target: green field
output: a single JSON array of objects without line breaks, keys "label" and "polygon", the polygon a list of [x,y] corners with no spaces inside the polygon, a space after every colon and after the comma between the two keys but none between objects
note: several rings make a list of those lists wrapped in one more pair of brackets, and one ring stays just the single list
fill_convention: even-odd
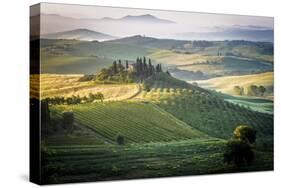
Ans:
[{"label": "green field", "polygon": [[138,56],[143,56],[149,53],[151,49],[136,46],[132,45],[122,44],[124,45],[110,43],[93,41],[94,42],[71,40],[63,40],[41,39],[41,60],[42,58],[41,71],[43,73],[70,74],[92,74],[97,72],[103,68],[107,67],[112,64],[113,60],[118,59],[134,60]]},{"label": "green field", "polygon": [[274,104],[273,106],[273,101],[264,99],[258,99],[248,98],[236,97],[236,99],[226,99],[226,101],[232,102],[232,103],[241,105],[247,107],[248,107],[253,110],[259,112],[273,114],[273,110]]},{"label": "green field", "polygon": [[208,75],[217,75],[221,76],[236,75],[241,75],[257,73],[264,72],[268,72],[273,71],[273,64],[269,62],[265,62],[251,59],[247,59],[236,57],[223,57],[220,61],[208,62],[197,63],[193,64],[183,65],[177,66],[178,69],[192,71],[200,71]]},{"label": "green field", "polygon": [[256,162],[250,167],[238,169],[234,166],[223,163],[222,156],[225,144],[225,140],[213,139],[191,139],[193,140],[174,142],[166,142],[147,144],[123,146],[109,145],[76,145],[54,146],[49,146],[50,151],[55,153],[55,155],[47,156],[47,168],[50,175],[46,181],[50,183],[55,183],[83,181],[92,181],[122,179],[142,178],[168,176],[174,176],[202,174],[221,173],[245,171],[251,171],[268,170],[273,168],[272,159],[272,153],[268,152],[258,152],[256,156]]},{"label": "green field", "polygon": [[247,108],[224,101],[222,97],[210,94],[206,92],[194,92],[193,90],[179,89],[168,88],[164,89],[154,89],[149,92],[143,92],[142,97],[146,100],[153,101],[160,107],[191,126],[209,135],[220,138],[229,138],[232,134],[232,132],[237,125],[244,124],[253,126],[257,130],[259,135],[263,137],[271,137],[273,133],[273,119],[272,115],[257,112],[250,110]]},{"label": "green field", "polygon": [[185,123],[179,120],[161,109],[158,108],[151,104],[136,102],[105,102],[107,103],[102,103],[78,105],[73,105],[55,106],[52,110],[58,114],[61,112],[70,110],[74,112],[76,120],[76,123],[89,126],[88,127],[104,137],[114,142],[118,134],[123,135],[125,138],[126,143],[144,143],[149,142],[172,141],[206,137],[204,134],[194,129]]}]

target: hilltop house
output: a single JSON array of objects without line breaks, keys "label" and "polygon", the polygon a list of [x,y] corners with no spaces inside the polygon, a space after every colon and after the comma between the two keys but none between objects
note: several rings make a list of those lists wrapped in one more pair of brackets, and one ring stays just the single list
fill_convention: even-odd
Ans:
[{"label": "hilltop house", "polygon": [[130,64],[128,64],[128,71],[132,71],[131,72],[135,71],[136,67],[136,64],[134,63]]}]

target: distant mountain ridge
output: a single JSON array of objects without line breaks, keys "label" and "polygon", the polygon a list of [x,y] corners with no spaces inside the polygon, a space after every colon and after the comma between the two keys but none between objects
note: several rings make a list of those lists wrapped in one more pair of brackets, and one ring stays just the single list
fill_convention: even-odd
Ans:
[{"label": "distant mountain ridge", "polygon": [[139,16],[128,15],[118,19],[113,19],[111,20],[124,21],[140,22],[153,23],[161,23],[165,24],[172,23],[176,23],[174,22],[169,20],[157,18],[157,17],[150,14],[146,14],[144,15],[137,15]]},{"label": "distant mountain ridge", "polygon": [[123,17],[119,18],[106,17],[100,18],[78,18],[68,17],[62,16],[58,14],[46,14],[42,13],[41,16],[47,17],[68,19],[70,20],[74,20],[85,21],[85,20],[90,21],[96,21],[100,22],[105,21],[117,21],[115,22],[124,21],[128,21],[141,22],[160,23],[164,24],[173,23],[177,23],[175,22],[170,20],[164,19],[159,18],[150,14],[136,15],[127,15]]},{"label": "distant mountain ridge", "polygon": [[91,41],[96,40],[100,41],[116,39],[117,37],[102,33],[87,29],[81,28],[83,29],[78,29],[66,31],[53,33],[43,35],[42,38],[51,39],[73,39],[87,41]]}]

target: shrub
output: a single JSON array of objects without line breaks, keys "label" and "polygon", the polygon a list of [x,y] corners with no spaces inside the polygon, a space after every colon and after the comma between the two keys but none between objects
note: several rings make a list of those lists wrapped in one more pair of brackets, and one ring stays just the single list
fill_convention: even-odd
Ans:
[{"label": "shrub", "polygon": [[64,129],[69,130],[67,131],[72,132],[74,127],[74,113],[72,112],[63,112],[62,117],[62,122]]},{"label": "shrub", "polygon": [[245,142],[249,142],[250,144],[255,143],[256,139],[256,130],[249,126],[245,125],[241,125],[239,126],[234,130],[233,135],[234,133],[234,138],[238,139]]},{"label": "shrub", "polygon": [[125,141],[124,137],[122,135],[118,135],[116,139],[116,142],[120,145],[124,145]]},{"label": "shrub", "polygon": [[229,164],[234,163],[238,168],[242,166],[249,165],[253,162],[254,158],[254,153],[252,150],[251,146],[247,143],[241,140],[229,140],[227,144],[226,149],[224,155],[224,162],[228,163]]}]

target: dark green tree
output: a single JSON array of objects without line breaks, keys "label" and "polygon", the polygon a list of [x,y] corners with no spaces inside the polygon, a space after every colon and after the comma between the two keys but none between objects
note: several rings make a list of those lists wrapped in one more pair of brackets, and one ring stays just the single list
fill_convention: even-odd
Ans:
[{"label": "dark green tree", "polygon": [[118,71],[117,66],[117,62],[115,61],[114,60],[112,68],[113,74],[116,74]]},{"label": "dark green tree", "polygon": [[117,135],[116,140],[116,142],[120,145],[124,145],[125,141],[125,138],[121,135]]},{"label": "dark green tree", "polygon": [[227,143],[224,155],[224,162],[228,163],[229,164],[233,163],[234,164],[239,168],[242,166],[249,165],[251,165],[255,157],[254,158],[254,153],[251,147],[248,143],[245,142],[240,140],[235,139],[227,142]]},{"label": "dark green tree", "polygon": [[64,129],[65,129],[72,133],[74,128],[74,113],[72,112],[64,112],[62,115],[62,122]]},{"label": "dark green tree", "polygon": [[127,71],[129,67],[128,60],[126,60],[126,69]]},{"label": "dark green tree", "polygon": [[119,73],[123,72],[125,68],[124,67],[122,64],[121,60],[119,60],[118,62],[117,69],[118,74]]},{"label": "dark green tree", "polygon": [[255,143],[256,139],[256,130],[249,126],[245,125],[241,125],[239,126],[234,130],[233,134],[235,139],[241,140],[242,141],[247,142],[251,144]]},{"label": "dark green tree", "polygon": [[265,91],[266,93],[266,88],[263,86],[259,86],[258,89],[260,95],[263,96],[264,96]]}]

